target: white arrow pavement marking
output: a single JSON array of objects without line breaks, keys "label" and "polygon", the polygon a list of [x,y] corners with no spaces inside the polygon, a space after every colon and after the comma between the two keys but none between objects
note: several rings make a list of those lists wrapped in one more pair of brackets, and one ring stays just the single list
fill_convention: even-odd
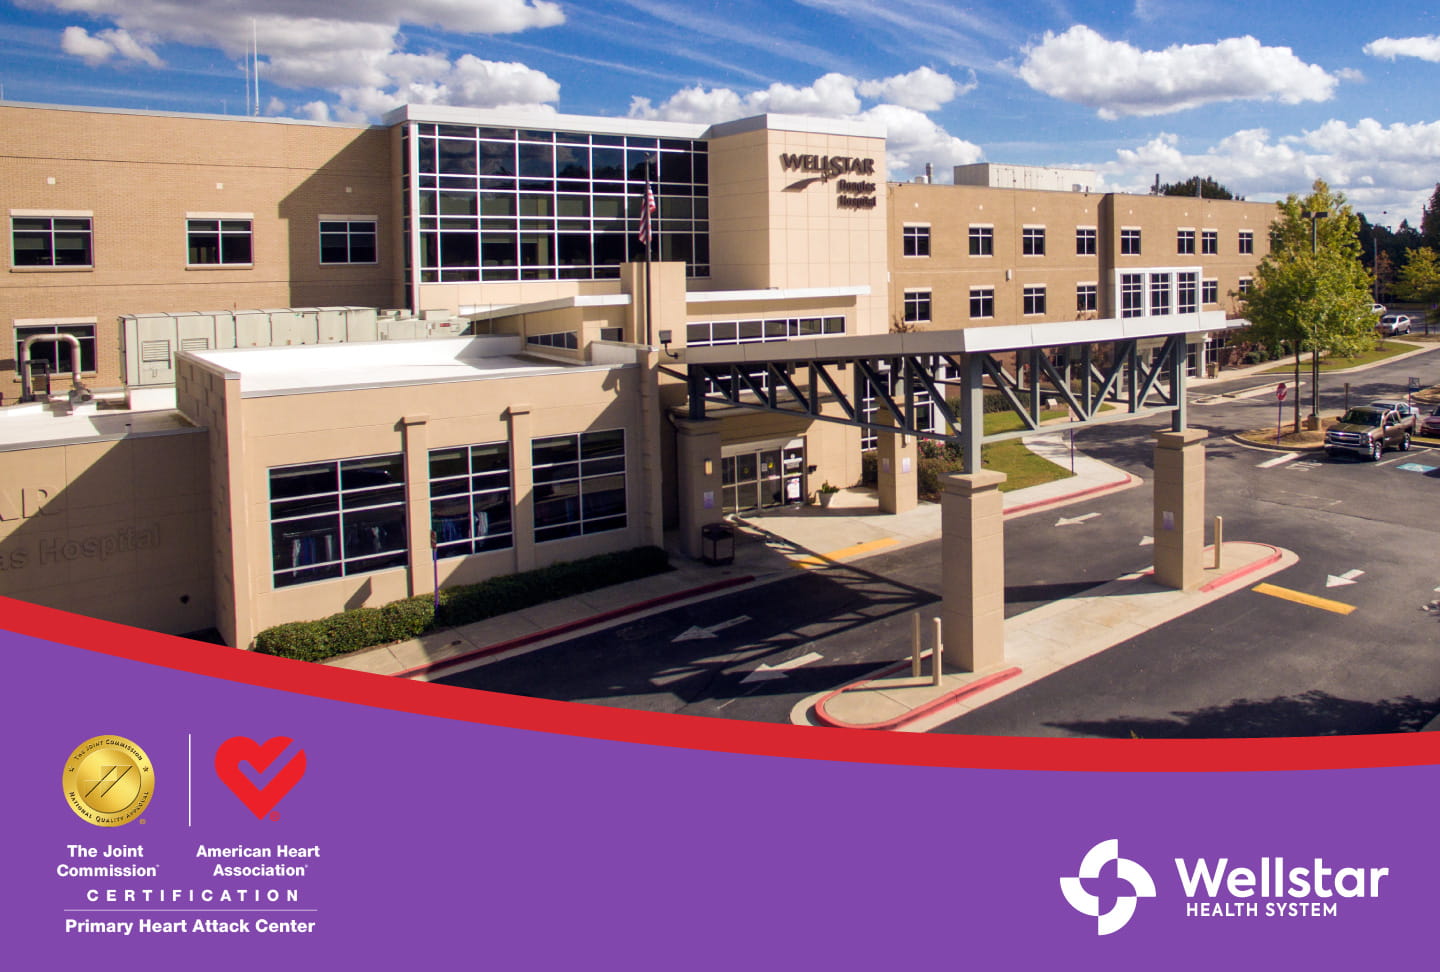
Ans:
[{"label": "white arrow pavement marking", "polygon": [[726,629],[751,620],[749,616],[742,615],[704,628],[693,626],[672,640],[672,643],[693,640],[711,639],[717,637],[716,633]]},{"label": "white arrow pavement marking", "polygon": [[1289,453],[1257,464],[1257,468],[1269,468],[1281,465],[1291,461],[1299,457],[1299,453]]},{"label": "white arrow pavement marking", "polygon": [[769,680],[785,677],[787,671],[821,660],[823,656],[815,651],[804,655],[772,666],[762,663],[753,671],[740,680],[742,684],[754,681]]},{"label": "white arrow pavement marking", "polygon": [[1350,585],[1356,583],[1356,579],[1364,574],[1363,570],[1353,569],[1340,575],[1327,575],[1327,579],[1326,584],[1327,588],[1332,587]]},{"label": "white arrow pavement marking", "polygon": [[1153,536],[1147,536],[1142,537],[1138,545],[1143,546],[1152,545],[1154,544],[1154,540]]},{"label": "white arrow pavement marking", "polygon": [[1099,517],[1102,514],[1098,512],[1094,512],[1071,518],[1059,518],[1054,526],[1070,525],[1082,523],[1093,518]]}]

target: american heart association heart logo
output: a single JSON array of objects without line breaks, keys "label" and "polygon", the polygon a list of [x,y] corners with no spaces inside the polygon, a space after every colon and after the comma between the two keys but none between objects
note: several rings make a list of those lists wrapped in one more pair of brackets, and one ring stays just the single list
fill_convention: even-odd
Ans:
[{"label": "american heart association heart logo", "polygon": [[299,750],[271,778],[263,787],[258,786],[239,768],[242,762],[248,763],[257,774],[264,774],[293,741],[288,737],[274,737],[261,744],[247,737],[237,736],[224,741],[215,754],[215,768],[219,778],[257,818],[264,819],[304,775],[306,768],[306,756],[304,750]]}]

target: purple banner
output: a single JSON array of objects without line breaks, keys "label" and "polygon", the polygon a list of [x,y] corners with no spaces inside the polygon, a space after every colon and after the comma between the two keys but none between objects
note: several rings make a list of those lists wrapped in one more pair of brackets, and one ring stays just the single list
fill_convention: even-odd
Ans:
[{"label": "purple banner", "polygon": [[[3,633],[7,742],[21,763],[7,813],[4,917],[14,969],[203,969],[382,968],[607,969],[1115,968],[1212,969],[1275,960],[1287,967],[1362,967],[1428,955],[1433,845],[1429,815],[1440,772],[1434,766],[1277,772],[1125,773],[946,768],[731,754],[518,730],[356,705],[200,675]],[[147,757],[154,791],[138,816],[118,826],[95,826],[71,803],[78,788],[91,799],[147,770],[122,754],[68,771],[77,747],[96,739],[131,743]]]}]

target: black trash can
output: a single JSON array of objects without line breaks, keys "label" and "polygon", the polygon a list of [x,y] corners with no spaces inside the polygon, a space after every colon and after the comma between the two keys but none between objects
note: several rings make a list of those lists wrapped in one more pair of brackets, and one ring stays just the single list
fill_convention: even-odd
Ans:
[{"label": "black trash can", "polygon": [[734,563],[734,528],[730,523],[716,522],[702,526],[702,560],[707,564],[713,566]]}]

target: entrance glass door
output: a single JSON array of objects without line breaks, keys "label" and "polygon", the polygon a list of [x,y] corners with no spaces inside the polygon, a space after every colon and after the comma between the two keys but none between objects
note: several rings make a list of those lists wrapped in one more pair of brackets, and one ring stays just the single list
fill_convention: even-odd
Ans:
[{"label": "entrance glass door", "polygon": [[804,501],[804,441],[797,440],[783,447],[758,449],[723,457],[721,463],[724,511],[728,513],[775,507]]}]

